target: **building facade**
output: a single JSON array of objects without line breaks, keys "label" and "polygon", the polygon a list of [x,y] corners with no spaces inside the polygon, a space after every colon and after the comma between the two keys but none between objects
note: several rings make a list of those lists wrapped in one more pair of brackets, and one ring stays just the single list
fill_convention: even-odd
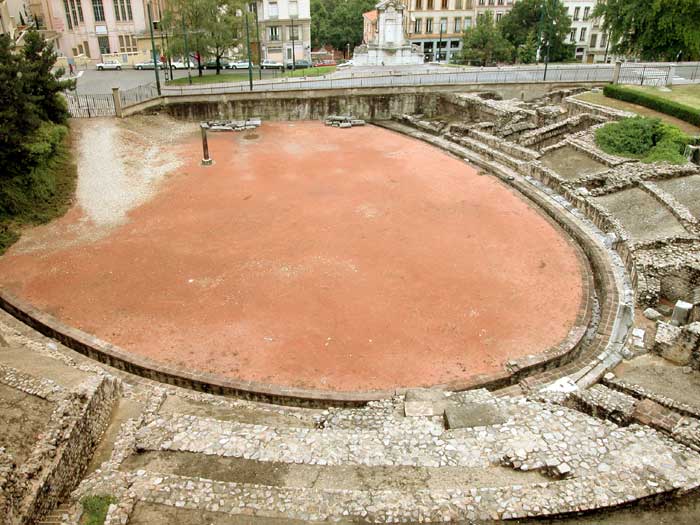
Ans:
[{"label": "building facade", "polygon": [[409,20],[407,30],[410,42],[420,47],[426,61],[448,61],[461,51],[463,31],[475,24],[479,15],[489,11],[493,12],[494,20],[500,20],[512,7],[514,0],[403,0],[408,4],[409,12]]},{"label": "building facade", "polygon": [[563,0],[563,4],[567,7],[568,14],[572,22],[568,43],[575,45],[575,57],[577,61],[588,63],[597,63],[610,62],[612,58],[609,53],[609,46],[608,35],[602,30],[602,20],[591,16],[598,0]]},{"label": "building facade", "polygon": [[311,60],[311,25],[310,0],[257,0],[257,17],[260,40],[259,45],[262,60],[273,60],[285,64],[290,64],[294,60]]},{"label": "building facade", "polygon": [[[138,49],[137,38],[146,34],[148,29],[146,0],[28,0],[29,6],[40,28],[58,34],[55,45],[59,52],[70,61],[81,59],[96,61],[119,57],[124,62],[130,62],[129,57],[137,56],[141,58],[145,57],[143,50]],[[159,7],[157,0],[152,3],[156,20]]]}]

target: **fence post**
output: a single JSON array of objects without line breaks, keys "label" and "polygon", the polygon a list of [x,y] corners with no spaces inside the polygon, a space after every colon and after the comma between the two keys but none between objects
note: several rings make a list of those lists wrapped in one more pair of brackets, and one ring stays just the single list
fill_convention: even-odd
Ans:
[{"label": "fence post", "polygon": [[121,103],[120,92],[120,87],[112,87],[112,95],[114,104],[115,114],[116,117],[121,118],[123,117],[122,107]]},{"label": "fence post", "polygon": [[673,78],[675,75],[676,67],[677,63],[673,63],[669,65],[668,70],[668,75],[666,81],[666,86],[672,86],[673,84]]},{"label": "fence post", "polygon": [[619,82],[622,64],[622,62],[620,61],[616,61],[614,68],[612,82],[614,84],[618,84]]}]

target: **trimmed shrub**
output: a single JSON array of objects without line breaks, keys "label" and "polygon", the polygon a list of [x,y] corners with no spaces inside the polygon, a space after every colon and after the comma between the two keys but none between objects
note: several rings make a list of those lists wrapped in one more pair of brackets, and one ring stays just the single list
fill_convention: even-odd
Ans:
[{"label": "trimmed shrub", "polygon": [[596,143],[603,151],[615,155],[638,159],[645,163],[660,162],[667,162],[675,164],[684,164],[687,160],[683,155],[686,145],[692,143],[692,138],[681,131],[677,127],[662,123],[658,118],[633,117],[616,122],[609,123],[597,130],[595,136]]},{"label": "trimmed shrub", "polygon": [[604,95],[608,97],[640,105],[674,117],[694,125],[700,126],[700,110],[650,93],[646,93],[638,90],[612,84],[604,87]]}]

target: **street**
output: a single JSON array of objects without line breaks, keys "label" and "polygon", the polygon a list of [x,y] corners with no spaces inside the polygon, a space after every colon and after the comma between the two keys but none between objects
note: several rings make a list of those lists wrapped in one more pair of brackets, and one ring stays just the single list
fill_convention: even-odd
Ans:
[{"label": "street", "polygon": [[[77,82],[77,94],[90,94],[111,93],[112,87],[118,87],[123,90],[132,88],[155,81],[155,75],[153,70],[144,70],[124,69],[120,71],[98,71],[94,69],[82,70]],[[280,76],[280,72],[276,70],[263,70],[263,79],[272,79]],[[174,79],[187,77],[187,70],[173,70]],[[221,74],[239,73],[243,75],[247,74],[247,70],[222,70]],[[216,75],[216,70],[203,70],[203,75]],[[165,79],[165,69],[158,72],[162,83]],[[195,68],[189,71],[194,78],[199,73]],[[257,69],[253,71],[255,80],[260,79]]]}]

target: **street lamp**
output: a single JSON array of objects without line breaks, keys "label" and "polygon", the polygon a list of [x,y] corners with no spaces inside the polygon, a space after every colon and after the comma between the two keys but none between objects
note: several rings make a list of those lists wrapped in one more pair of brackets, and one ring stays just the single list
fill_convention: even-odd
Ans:
[{"label": "street lamp", "polygon": [[444,25],[445,25],[446,20],[441,19],[440,22],[440,26],[439,39],[437,53],[437,62],[440,63],[441,59],[441,58],[442,36],[445,29]]},{"label": "street lamp", "polygon": [[155,76],[156,80],[156,84],[158,96],[161,96],[161,89],[158,69],[158,61],[156,53],[155,41],[154,37],[152,15],[151,2],[148,2],[147,7],[147,11],[150,31],[150,35],[152,50],[152,55],[153,59]]},{"label": "street lamp", "polygon": [[259,27],[259,20],[257,6],[257,0],[252,2],[255,18],[256,29],[257,47],[259,67],[259,79],[262,80],[262,54],[260,34]]},{"label": "street lamp", "polygon": [[292,69],[294,72],[296,68],[295,57],[295,31],[294,20],[295,19],[291,18],[291,31],[292,53]]}]

